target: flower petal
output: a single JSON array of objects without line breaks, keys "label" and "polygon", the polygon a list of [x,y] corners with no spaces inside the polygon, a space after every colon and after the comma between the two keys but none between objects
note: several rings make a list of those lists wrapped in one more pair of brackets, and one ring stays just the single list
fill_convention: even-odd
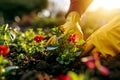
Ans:
[{"label": "flower petal", "polygon": [[101,73],[102,74],[105,76],[107,76],[111,73],[110,72],[106,67],[102,66],[101,66],[99,67],[98,68],[98,69]]}]

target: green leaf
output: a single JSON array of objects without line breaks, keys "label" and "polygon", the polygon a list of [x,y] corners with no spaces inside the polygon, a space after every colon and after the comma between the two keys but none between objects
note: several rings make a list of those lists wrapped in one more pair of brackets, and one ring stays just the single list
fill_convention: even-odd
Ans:
[{"label": "green leaf", "polygon": [[52,28],[52,31],[56,31],[56,28]]},{"label": "green leaf", "polygon": [[14,40],[16,36],[14,35],[16,34],[10,33],[9,34],[9,35],[12,41],[13,40]]},{"label": "green leaf", "polygon": [[71,61],[75,60],[75,58],[70,58]]},{"label": "green leaf", "polygon": [[81,40],[77,42],[77,45],[82,45],[86,42],[83,40]]},{"label": "green leaf", "polygon": [[24,59],[25,58],[24,53],[23,55],[22,53],[18,55],[17,58],[19,60]]},{"label": "green leaf", "polygon": [[3,45],[4,44],[4,40],[0,39],[0,45]]},{"label": "green leaf", "polygon": [[60,64],[64,64],[64,61],[60,60],[62,61],[59,61]]},{"label": "green leaf", "polygon": [[64,63],[66,64],[67,65],[71,62],[69,61]]},{"label": "green leaf", "polygon": [[6,60],[1,54],[0,57],[0,66],[5,66],[8,62],[7,58]]},{"label": "green leaf", "polygon": [[68,76],[70,76],[71,80],[79,80],[78,77],[78,75],[74,72],[70,71],[69,73],[68,71]]},{"label": "green leaf", "polygon": [[20,67],[16,66],[9,66],[5,68],[5,71],[10,71],[14,69],[18,69]]},{"label": "green leaf", "polygon": [[53,45],[48,45],[47,48],[47,50],[54,50],[58,48],[58,45],[56,44],[51,44]]},{"label": "green leaf", "polygon": [[58,48],[59,47],[47,47],[47,50],[54,50]]},{"label": "green leaf", "polygon": [[57,61],[59,62],[61,59],[60,57],[57,57],[56,60]]},{"label": "green leaf", "polygon": [[8,24],[6,24],[5,27],[5,32],[8,28]]},{"label": "green leaf", "polygon": [[2,27],[3,29],[2,30],[6,31],[8,28],[8,24],[4,24]]},{"label": "green leaf", "polygon": [[79,56],[81,53],[82,52],[77,52],[76,51],[75,56]]},{"label": "green leaf", "polygon": [[78,78],[79,76],[79,80],[85,80],[85,78],[84,74],[79,74]]}]

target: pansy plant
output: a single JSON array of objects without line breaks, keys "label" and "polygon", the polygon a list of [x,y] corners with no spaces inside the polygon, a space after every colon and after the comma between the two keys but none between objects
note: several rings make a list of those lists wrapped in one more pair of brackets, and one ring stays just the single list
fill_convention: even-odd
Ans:
[{"label": "pansy plant", "polygon": [[80,40],[78,39],[78,35],[74,33],[72,32],[74,31],[70,31],[65,35],[67,36],[61,37],[57,34],[60,34],[60,30],[59,32],[58,27],[55,33],[55,27],[54,30],[54,36],[56,33],[57,38],[56,36],[56,40],[58,40],[56,44],[51,44],[47,46],[47,50],[48,50],[50,55],[57,55],[56,60],[57,61],[61,64],[63,64],[67,65],[72,61],[74,61],[76,57],[80,55],[82,51],[82,48],[78,48],[77,45],[79,45],[80,43],[80,45],[84,44],[84,40]]}]

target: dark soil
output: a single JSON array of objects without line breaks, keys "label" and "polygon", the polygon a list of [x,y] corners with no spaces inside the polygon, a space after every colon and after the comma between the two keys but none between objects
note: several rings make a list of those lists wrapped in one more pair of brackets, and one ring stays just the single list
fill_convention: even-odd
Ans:
[{"label": "dark soil", "polygon": [[[80,61],[80,57],[77,57],[75,61],[70,63],[70,64],[66,66],[64,65],[62,65],[55,61],[55,55],[50,56],[49,54],[49,56],[43,55],[39,53],[37,53],[28,57],[24,57],[26,58],[22,60],[18,64],[14,57],[9,58],[14,62],[14,64],[19,66],[20,68],[16,70],[14,71],[16,71],[16,75],[11,75],[7,76],[7,80],[51,80],[57,76],[61,74],[65,74],[69,71],[73,71],[79,74],[79,73],[83,73],[84,72],[88,69],[85,64]],[[90,75],[98,78],[96,79],[99,80],[120,80],[120,55],[115,56],[117,57],[100,58],[102,64],[107,67],[110,71],[111,72],[109,76],[104,76],[97,72],[97,70],[94,70]]]}]

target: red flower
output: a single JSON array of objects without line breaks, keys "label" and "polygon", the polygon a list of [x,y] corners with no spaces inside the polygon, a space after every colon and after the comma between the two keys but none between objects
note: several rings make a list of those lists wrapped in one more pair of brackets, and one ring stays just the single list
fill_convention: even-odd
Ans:
[{"label": "red flower", "polygon": [[34,39],[37,43],[41,42],[44,38],[44,36],[40,35],[42,36],[35,36]]},{"label": "red flower", "polygon": [[79,39],[77,34],[74,33],[69,36],[69,40],[73,42],[74,43],[78,42]]},{"label": "red flower", "polygon": [[8,46],[0,45],[0,55],[8,55],[9,51],[9,50]]},{"label": "red flower", "polygon": [[65,75],[61,75],[57,77],[53,80],[71,80],[69,76]]}]

